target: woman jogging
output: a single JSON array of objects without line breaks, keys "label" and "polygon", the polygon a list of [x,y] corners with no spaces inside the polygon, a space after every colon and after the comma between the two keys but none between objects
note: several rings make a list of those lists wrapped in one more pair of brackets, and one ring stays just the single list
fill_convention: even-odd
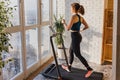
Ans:
[{"label": "woman jogging", "polygon": [[88,25],[84,19],[84,18],[79,15],[79,14],[84,15],[85,11],[84,13],[84,7],[78,3],[73,3],[72,5],[71,3],[71,8],[72,16],[70,21],[68,25],[66,23],[64,19],[62,20],[62,24],[63,23],[65,28],[68,30],[70,30],[71,34],[71,37],[72,39],[69,54],[70,52],[69,66],[62,65],[62,68],[69,72],[71,71],[71,66],[73,62],[74,58],[74,53],[76,56],[82,63],[87,69],[88,70],[86,74],[85,75],[86,79],[87,78],[92,74],[93,70],[89,65],[85,58],[81,55],[80,49],[80,45],[82,38],[81,33],[80,35],[80,27],[82,23],[85,27],[81,31],[82,31],[86,30],[88,27]]}]

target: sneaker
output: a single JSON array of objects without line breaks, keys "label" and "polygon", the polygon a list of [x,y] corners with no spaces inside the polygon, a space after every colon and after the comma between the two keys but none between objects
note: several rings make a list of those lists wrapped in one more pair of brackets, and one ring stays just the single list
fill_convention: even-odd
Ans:
[{"label": "sneaker", "polygon": [[89,70],[86,74],[85,76],[86,78],[90,77],[93,72],[93,70]]},{"label": "sneaker", "polygon": [[70,67],[63,65],[62,64],[62,68],[68,72],[71,72]]}]

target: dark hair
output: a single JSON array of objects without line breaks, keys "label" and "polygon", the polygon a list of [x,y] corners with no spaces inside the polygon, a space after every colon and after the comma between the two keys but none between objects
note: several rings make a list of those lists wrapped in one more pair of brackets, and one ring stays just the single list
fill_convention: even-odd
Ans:
[{"label": "dark hair", "polygon": [[73,7],[71,8],[74,8],[76,12],[78,12],[83,15],[85,14],[85,11],[83,6],[78,3],[74,3],[70,5]]}]

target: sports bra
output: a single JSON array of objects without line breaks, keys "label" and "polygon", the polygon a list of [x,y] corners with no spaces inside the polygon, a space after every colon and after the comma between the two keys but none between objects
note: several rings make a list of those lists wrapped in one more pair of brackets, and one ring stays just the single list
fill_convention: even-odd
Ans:
[{"label": "sports bra", "polygon": [[80,15],[76,14],[78,16],[79,20],[79,21],[73,24],[71,28],[71,30],[78,31],[80,30],[81,23],[80,19]]}]

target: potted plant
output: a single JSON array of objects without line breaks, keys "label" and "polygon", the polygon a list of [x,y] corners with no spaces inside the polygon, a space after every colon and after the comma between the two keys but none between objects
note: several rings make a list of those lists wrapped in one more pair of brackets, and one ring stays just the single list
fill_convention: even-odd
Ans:
[{"label": "potted plant", "polygon": [[[63,17],[60,16],[60,18],[57,18],[55,15],[54,17],[54,26],[53,26],[56,32],[61,34],[63,37],[63,34],[65,30],[64,25],[63,26],[62,21]],[[62,44],[63,40],[60,35],[57,35],[55,38],[55,43],[57,44],[57,48],[58,58],[60,59],[64,59],[63,47]]]},{"label": "potted plant", "polygon": [[9,42],[9,35],[12,35],[4,30],[8,27],[11,27],[12,26],[12,22],[10,21],[10,17],[14,16],[13,15],[13,13],[12,15],[14,7],[10,7],[9,4],[10,6],[10,1],[8,0],[1,0],[0,3],[0,78],[1,80],[2,71],[1,73],[3,66],[4,68],[5,63],[9,62],[10,61],[12,60],[4,61],[2,58],[2,54],[3,56],[4,52],[8,52],[9,48],[12,48],[11,44]]}]

